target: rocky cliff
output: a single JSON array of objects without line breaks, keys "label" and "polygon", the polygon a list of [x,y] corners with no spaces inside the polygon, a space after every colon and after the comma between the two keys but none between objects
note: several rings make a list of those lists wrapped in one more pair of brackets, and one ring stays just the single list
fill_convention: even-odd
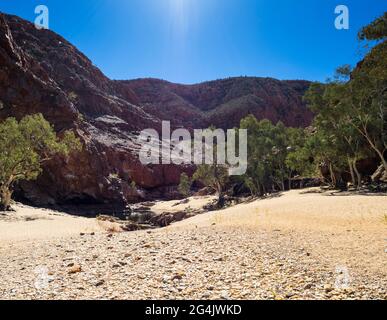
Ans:
[{"label": "rocky cliff", "polygon": [[43,173],[35,183],[21,183],[18,194],[38,205],[75,203],[106,204],[113,203],[121,205],[141,199],[164,197],[174,197],[181,172],[193,169],[170,165],[156,166],[143,166],[136,157],[139,147],[135,135],[144,128],[160,129],[161,120],[170,120],[174,127],[205,128],[212,124],[218,127],[229,128],[238,125],[241,118],[251,113],[260,118],[268,118],[273,121],[282,120],[285,124],[293,126],[308,126],[313,116],[302,102],[302,96],[308,86],[307,81],[281,81],[265,78],[233,78],[194,85],[180,85],[154,79],[142,79],[127,81],[111,81],[84,55],[62,37],[48,30],[37,30],[31,23],[14,16],[0,14],[0,120],[12,116],[19,119],[27,114],[42,113],[59,134],[65,130],[71,129],[78,135],[84,146],[83,151],[73,155],[69,159],[57,158],[47,164]]}]

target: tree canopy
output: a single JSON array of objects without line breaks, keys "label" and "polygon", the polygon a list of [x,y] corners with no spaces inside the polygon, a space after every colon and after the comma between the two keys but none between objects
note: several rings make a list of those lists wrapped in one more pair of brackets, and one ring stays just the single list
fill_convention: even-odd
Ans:
[{"label": "tree canopy", "polygon": [[42,170],[42,164],[50,159],[56,154],[67,156],[71,151],[81,149],[81,144],[73,132],[69,131],[64,132],[61,139],[58,138],[53,128],[44,118],[41,114],[38,114],[25,117],[18,122],[15,118],[8,118],[0,123],[0,210],[5,210],[9,209],[13,185],[20,180],[33,180],[37,178]]},{"label": "tree canopy", "polygon": [[374,41],[373,47],[369,49],[362,61],[353,69],[348,65],[338,67],[332,78],[325,83],[312,83],[305,95],[304,99],[310,109],[314,112],[315,116],[312,126],[304,130],[292,128],[286,128],[281,122],[275,125],[267,120],[258,121],[255,117],[249,116],[241,121],[241,128],[248,129],[248,169],[243,181],[253,194],[263,195],[274,190],[285,190],[285,181],[289,181],[296,175],[312,176],[325,171],[329,172],[328,177],[324,175],[325,180],[333,187],[341,187],[344,183],[342,174],[349,172],[353,185],[360,188],[364,179],[358,167],[359,160],[377,157],[387,173],[387,164],[385,156],[387,148],[387,109],[387,12],[384,15],[362,29],[359,33],[359,40],[364,41]]}]

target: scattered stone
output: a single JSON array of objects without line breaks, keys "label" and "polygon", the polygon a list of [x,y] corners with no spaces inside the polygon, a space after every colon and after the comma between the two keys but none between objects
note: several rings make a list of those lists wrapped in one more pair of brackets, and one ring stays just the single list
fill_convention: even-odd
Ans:
[{"label": "scattered stone", "polygon": [[102,280],[97,281],[95,284],[96,288],[97,287],[101,286],[105,284],[105,281],[101,279]]},{"label": "scattered stone", "polygon": [[172,280],[177,280],[175,279],[180,280],[185,276],[185,273],[182,271],[178,271],[180,272],[176,272],[172,277]]},{"label": "scattered stone", "polygon": [[82,269],[80,265],[74,265],[68,270],[68,274],[74,274],[79,273],[83,270]]},{"label": "scattered stone", "polygon": [[[258,232],[248,230],[218,229],[198,229],[193,226],[189,231],[183,229],[154,232],[150,235],[146,232],[116,234],[113,238],[106,238],[106,234],[100,233],[92,237],[76,237],[62,240],[62,246],[57,246],[56,240],[48,241],[36,241],[22,245],[14,244],[8,248],[1,247],[0,262],[0,285],[2,298],[10,299],[23,298],[56,299],[222,299],[378,299],[385,299],[386,278],[378,272],[373,273],[372,268],[361,268],[347,262],[350,271],[350,289],[335,290],[332,285],[336,280],[336,274],[332,266],[327,264],[327,257],[331,260],[330,251],[322,251],[320,247],[331,234],[321,235],[283,231],[281,237],[271,231],[262,230]],[[54,281],[49,290],[42,290],[37,298],[33,285],[20,285],[24,283],[31,283],[31,276],[37,276],[24,270],[34,270],[36,261],[49,270],[47,282]],[[312,259],[306,256],[305,243],[310,247],[318,248]],[[82,272],[79,276],[65,276],[55,266],[65,266],[65,274],[73,275]],[[69,250],[71,254],[64,253],[64,248]]]},{"label": "scattered stone", "polygon": [[312,288],[313,285],[310,283],[309,283],[304,286],[304,290],[308,290]]},{"label": "scattered stone", "polygon": [[224,258],[222,257],[217,257],[212,260],[219,262],[225,261],[224,260]]},{"label": "scattered stone", "polygon": [[230,300],[230,299],[229,295],[227,291],[223,291],[220,296],[221,299],[226,300]]},{"label": "scattered stone", "polygon": [[326,284],[325,286],[324,284],[324,291],[328,293],[334,290],[334,289],[330,284]]}]

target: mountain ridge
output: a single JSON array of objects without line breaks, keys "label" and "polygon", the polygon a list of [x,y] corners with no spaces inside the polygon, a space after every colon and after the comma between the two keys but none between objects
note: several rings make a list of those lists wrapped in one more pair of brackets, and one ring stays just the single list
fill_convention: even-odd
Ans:
[{"label": "mountain ridge", "polygon": [[136,133],[146,128],[161,129],[161,120],[171,120],[172,127],[205,128],[211,125],[226,129],[239,125],[239,121],[250,113],[259,118],[268,118],[274,122],[282,121],[289,126],[308,126],[313,116],[302,101],[302,96],[309,85],[308,81],[290,80],[281,81],[267,78],[232,78],[191,85],[176,84],[156,79],[110,80],[80,51],[61,36],[49,30],[39,30],[31,23],[18,17],[0,13],[0,120],[12,116],[20,119],[27,114],[42,113],[60,135],[64,130],[73,130],[82,141],[85,149],[67,159],[59,157],[48,163],[37,181],[20,183],[18,195],[35,204],[44,205],[75,203],[121,204],[123,208],[130,202],[146,199],[178,197],[177,186],[182,171],[192,175],[193,168],[171,165],[145,166],[140,163],[137,154],[139,147],[135,137]]}]

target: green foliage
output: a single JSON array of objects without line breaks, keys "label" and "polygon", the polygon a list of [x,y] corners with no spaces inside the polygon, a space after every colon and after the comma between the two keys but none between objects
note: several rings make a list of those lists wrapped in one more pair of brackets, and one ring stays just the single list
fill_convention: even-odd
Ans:
[{"label": "green foliage", "polygon": [[287,168],[289,168],[291,178],[295,175],[301,175],[307,177],[315,175],[315,168],[313,164],[313,152],[307,142],[311,134],[308,130],[296,129],[292,128],[288,128],[288,134],[289,144],[288,153],[285,160],[285,164]]},{"label": "green foliage", "polygon": [[71,102],[72,101],[77,101],[75,100],[79,97],[78,96],[75,92],[71,91],[68,95],[68,96]]},{"label": "green foliage", "polygon": [[119,174],[115,173],[110,173],[108,177],[110,181],[119,180],[120,180]]},{"label": "green foliage", "polygon": [[77,117],[79,122],[84,122],[85,121],[85,117],[82,113],[78,112],[77,115]]},{"label": "green foliage", "polygon": [[[218,164],[217,154],[218,148],[218,141],[214,141],[213,148],[213,164],[209,165],[210,164],[199,165],[192,179],[202,182],[205,185],[214,189],[217,193],[219,197],[218,206],[221,207],[221,200],[223,199],[223,195],[224,189],[229,180],[229,175],[227,166],[222,164]],[[213,125],[207,130],[215,131],[216,129]]]},{"label": "green foliage", "polygon": [[191,181],[187,174],[186,173],[182,173],[180,177],[180,183],[178,187],[178,191],[181,192],[179,193],[185,197],[187,197],[190,195],[191,191]]},{"label": "green foliage", "polygon": [[75,136],[73,132],[68,131],[64,133],[61,140],[57,137],[51,125],[45,120],[41,114],[26,116],[19,122],[14,118],[8,118],[0,124],[0,209],[8,209],[14,183],[20,180],[35,180],[42,171],[41,165],[52,158],[56,154],[61,154],[66,156],[73,150],[79,150],[81,147],[81,143]]},{"label": "green foliage", "polygon": [[262,195],[275,190],[285,190],[285,181],[289,181],[294,169],[288,167],[287,159],[290,153],[298,149],[303,141],[303,129],[287,128],[280,122],[274,125],[268,120],[259,121],[251,115],[241,120],[241,129],[248,129],[248,166],[246,174],[241,179],[250,190],[252,194],[258,195]]},{"label": "green foliage", "polygon": [[335,187],[340,181],[340,173],[347,170],[351,173],[353,184],[360,187],[362,178],[357,168],[358,160],[371,156],[378,156],[387,171],[387,165],[384,154],[387,149],[386,129],[387,83],[387,44],[385,40],[386,35],[386,14],[361,30],[358,37],[362,40],[384,40],[371,49],[362,62],[353,70],[347,65],[338,68],[334,77],[325,84],[319,83],[312,84],[304,97],[309,107],[316,115],[313,125],[316,129],[315,133],[308,138],[304,147],[299,152],[299,157],[313,157],[316,166],[324,166],[330,170],[330,183]]},{"label": "green foliage", "polygon": [[219,196],[224,192],[224,188],[227,183],[229,179],[228,171],[226,167],[221,165],[213,164],[215,165],[209,165],[205,164],[199,166],[193,176],[193,180],[196,180],[201,182],[206,186],[213,188]]},{"label": "green foliage", "polygon": [[249,116],[241,121],[241,128],[248,129],[248,169],[243,181],[253,194],[262,195],[273,190],[284,189],[284,181],[289,180],[295,175],[313,175],[322,168],[329,173],[328,182],[334,187],[342,186],[342,173],[346,171],[350,173],[354,185],[361,186],[362,178],[357,166],[359,160],[372,156],[378,156],[387,171],[387,163],[384,156],[387,149],[387,109],[387,62],[386,21],[387,13],[362,29],[358,36],[362,40],[381,40],[370,50],[361,63],[353,70],[348,64],[338,68],[334,76],[325,83],[312,83],[304,98],[308,106],[315,114],[313,125],[313,130],[302,130],[284,127],[282,123],[274,125],[267,120],[257,121],[253,116]]},{"label": "green foliage", "polygon": [[359,33],[358,38],[361,40],[378,40],[385,39],[387,36],[387,13],[386,11],[383,15],[374,21],[369,25],[362,28],[360,32]]}]

